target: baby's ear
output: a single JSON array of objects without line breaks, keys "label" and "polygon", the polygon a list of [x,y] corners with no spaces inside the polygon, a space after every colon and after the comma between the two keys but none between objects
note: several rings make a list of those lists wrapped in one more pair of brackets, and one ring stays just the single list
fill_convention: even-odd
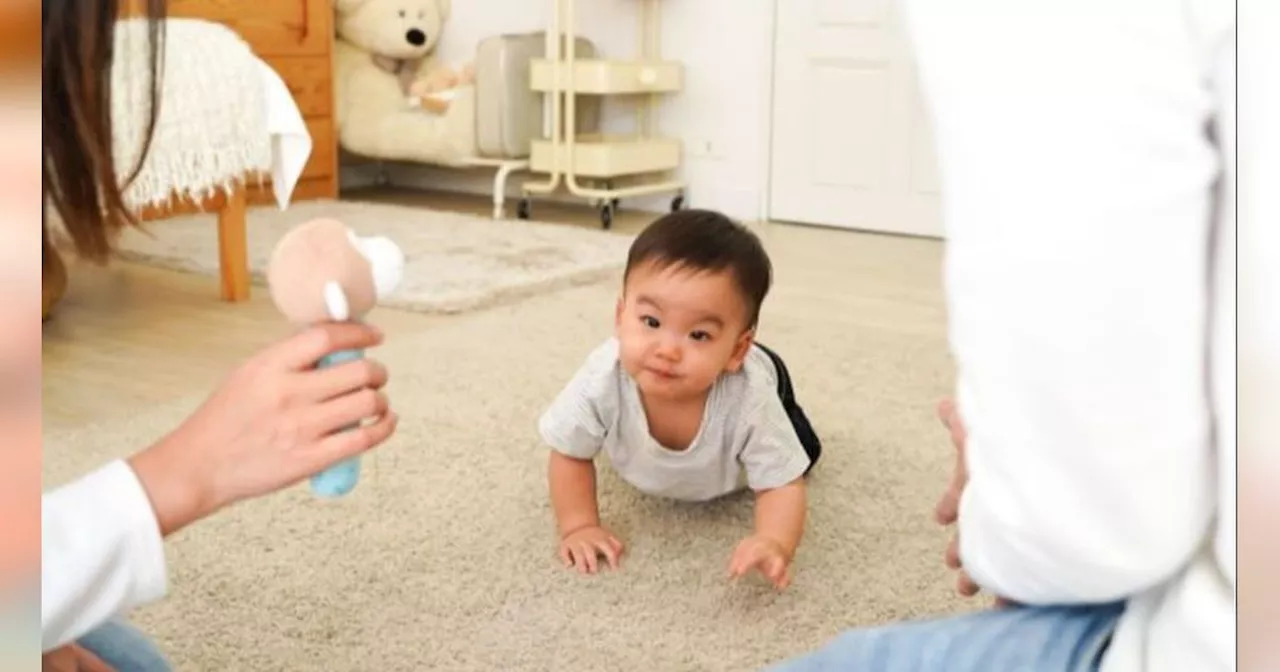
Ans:
[{"label": "baby's ear", "polygon": [[726,368],[730,373],[735,373],[741,370],[747,355],[754,341],[754,329],[748,329],[740,335],[734,349]]}]

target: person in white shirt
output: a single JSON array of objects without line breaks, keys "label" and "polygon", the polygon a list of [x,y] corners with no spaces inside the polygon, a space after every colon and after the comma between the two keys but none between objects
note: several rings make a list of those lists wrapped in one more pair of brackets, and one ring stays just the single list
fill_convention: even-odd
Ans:
[{"label": "person in white shirt", "polygon": [[[294,485],[329,466],[381,444],[394,432],[398,419],[381,390],[387,381],[387,370],[373,358],[316,371],[316,361],[337,350],[374,348],[383,338],[374,327],[356,324],[317,325],[261,350],[230,374],[193,415],[160,441],[123,460],[114,461],[43,496],[41,523],[41,633],[45,664],[51,668],[100,665],[133,669],[164,669],[168,664],[136,646],[120,648],[118,639],[95,651],[86,649],[95,641],[103,645],[102,626],[122,633],[113,619],[166,594],[167,580],[163,538],[236,502]],[[46,200],[55,207],[80,257],[95,261],[106,260],[116,230],[131,223],[116,186],[128,181],[113,168],[108,94],[112,27],[120,9],[116,0],[46,0],[43,4],[43,179]],[[39,360],[39,343],[4,339],[0,359],[16,368],[24,360]],[[147,5],[151,19],[163,16],[164,3],[153,0]],[[31,420],[4,414],[10,424],[39,423],[38,407]],[[4,436],[29,436],[18,428],[3,427]],[[7,450],[40,450],[37,443]],[[366,420],[371,421],[349,431],[338,431]]]},{"label": "person in white shirt", "polygon": [[936,515],[956,527],[957,540],[947,555],[965,595],[980,589],[1001,599],[997,607],[968,615],[850,630],[815,651],[777,665],[775,670],[1102,670],[1106,672],[1229,671],[1234,663],[1235,539],[1235,13],[1231,0],[904,0],[925,101],[931,109],[942,176],[950,343],[957,364],[956,405],[942,411],[961,452],[958,472]]}]

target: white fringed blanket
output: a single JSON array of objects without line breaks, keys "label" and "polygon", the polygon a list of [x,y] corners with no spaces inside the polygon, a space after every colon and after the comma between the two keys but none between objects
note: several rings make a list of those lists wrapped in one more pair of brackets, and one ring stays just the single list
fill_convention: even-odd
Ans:
[{"label": "white fringed blanket", "polygon": [[[125,205],[134,210],[168,203],[174,195],[205,199],[251,173],[264,173],[272,169],[273,151],[260,61],[236,33],[220,24],[192,19],[170,19],[166,22],[160,92],[160,113],[148,157],[141,173],[125,193]],[[130,19],[118,22],[112,78],[112,111],[115,155],[120,179],[125,180],[136,164],[148,124],[150,92],[149,45],[146,20]]]}]

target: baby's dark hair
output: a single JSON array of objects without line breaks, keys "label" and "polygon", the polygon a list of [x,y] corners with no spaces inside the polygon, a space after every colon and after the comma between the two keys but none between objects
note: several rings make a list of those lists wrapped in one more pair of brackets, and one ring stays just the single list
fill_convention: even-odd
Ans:
[{"label": "baby's dark hair", "polygon": [[662,216],[647,227],[633,242],[628,255],[624,276],[624,282],[634,268],[645,263],[653,263],[661,267],[680,265],[696,271],[718,272],[728,269],[734,276],[739,292],[745,303],[748,328],[756,326],[761,306],[771,286],[772,276],[771,262],[759,238],[749,229],[718,212],[708,210],[691,209],[678,211]]}]

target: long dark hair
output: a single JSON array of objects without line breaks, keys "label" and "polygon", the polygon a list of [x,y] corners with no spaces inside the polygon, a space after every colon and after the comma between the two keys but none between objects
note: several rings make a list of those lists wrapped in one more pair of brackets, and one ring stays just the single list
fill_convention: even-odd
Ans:
[{"label": "long dark hair", "polygon": [[113,234],[124,226],[137,223],[137,218],[124,207],[122,192],[136,178],[149,151],[158,113],[162,69],[163,21],[167,12],[167,0],[125,0],[131,10],[145,4],[144,15],[149,22],[150,100],[148,126],[139,160],[124,180],[119,180],[112,149],[111,85],[115,23],[120,16],[120,0],[42,0],[43,180],[46,203],[52,202],[79,256],[100,263],[109,256]]}]

